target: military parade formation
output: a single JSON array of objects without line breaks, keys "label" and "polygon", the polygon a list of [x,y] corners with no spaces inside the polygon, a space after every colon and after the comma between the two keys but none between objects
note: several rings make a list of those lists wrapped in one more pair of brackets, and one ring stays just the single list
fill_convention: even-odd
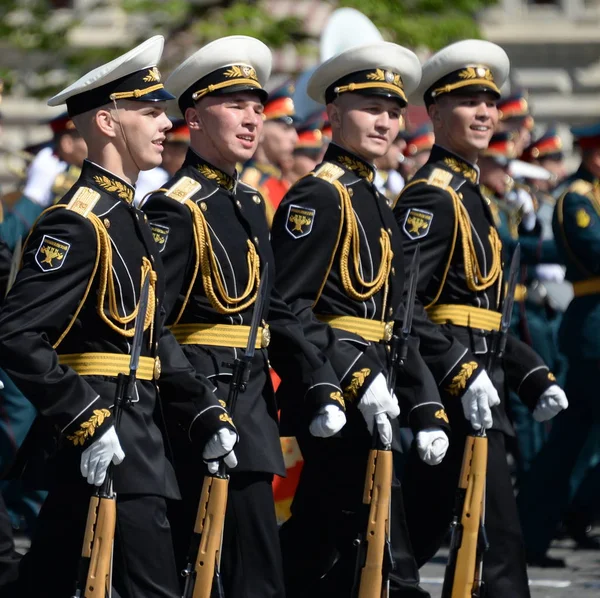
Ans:
[{"label": "military parade formation", "polygon": [[[565,567],[565,563],[546,554],[557,533],[567,531],[582,548],[600,549],[589,531],[598,515],[600,484],[597,441],[600,302],[600,124],[572,128],[582,165],[567,177],[561,140],[553,128],[536,133],[525,91],[502,94],[511,69],[503,48],[485,40],[459,40],[422,61],[410,50],[369,33],[337,31],[329,27],[329,51],[316,68],[268,92],[273,53],[260,39],[239,35],[218,39],[196,50],[164,80],[159,69],[165,39],[158,35],[81,77],[47,102],[67,110],[50,122],[54,138],[46,147],[26,148],[28,166],[19,192],[5,196],[0,233],[0,261],[3,303],[0,309],[0,469],[4,477],[0,499],[0,594],[9,598],[326,598],[428,597],[418,574],[452,535],[442,597],[529,598],[528,566]],[[23,558],[14,551],[13,527],[24,526],[32,544]],[[427,114],[427,124],[406,125],[409,104]]]}]

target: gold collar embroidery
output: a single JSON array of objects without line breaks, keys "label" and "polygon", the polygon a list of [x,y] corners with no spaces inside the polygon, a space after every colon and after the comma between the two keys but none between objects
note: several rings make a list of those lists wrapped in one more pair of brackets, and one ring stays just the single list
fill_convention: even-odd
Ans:
[{"label": "gold collar embroidery", "polygon": [[448,156],[444,157],[443,161],[446,166],[456,173],[459,174],[474,184],[477,184],[478,180],[478,174],[477,170],[470,165],[463,161],[457,158]]},{"label": "gold collar embroidery", "polygon": [[128,203],[133,203],[134,197],[134,192],[133,188],[122,182],[104,175],[94,175],[93,179],[99,186],[109,193],[114,194],[121,199],[125,200]]},{"label": "gold collar embroidery", "polygon": [[345,154],[336,156],[335,160],[347,169],[353,172],[370,183],[372,183],[374,179],[374,171],[368,164],[357,158],[352,157]]},{"label": "gold collar embroidery", "polygon": [[205,163],[200,163],[196,165],[199,173],[206,178],[216,182],[220,186],[229,191],[233,190],[235,186],[235,179],[222,171]]}]

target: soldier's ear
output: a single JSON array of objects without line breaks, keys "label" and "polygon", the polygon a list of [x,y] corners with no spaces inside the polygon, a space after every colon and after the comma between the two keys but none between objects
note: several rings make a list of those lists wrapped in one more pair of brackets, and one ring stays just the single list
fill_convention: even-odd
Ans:
[{"label": "soldier's ear", "polygon": [[330,124],[337,129],[341,128],[341,112],[339,107],[333,102],[326,105],[326,110]]},{"label": "soldier's ear", "polygon": [[188,126],[190,130],[198,131],[202,129],[202,125],[201,120],[196,109],[192,107],[186,109],[184,116]]},{"label": "soldier's ear", "polygon": [[102,134],[112,138],[116,137],[117,133],[117,128],[119,127],[118,114],[114,118],[109,109],[99,109],[94,116],[94,119],[96,126]]},{"label": "soldier's ear", "polygon": [[440,127],[442,124],[442,120],[440,108],[438,104],[434,102],[427,108],[428,115],[435,127]]}]

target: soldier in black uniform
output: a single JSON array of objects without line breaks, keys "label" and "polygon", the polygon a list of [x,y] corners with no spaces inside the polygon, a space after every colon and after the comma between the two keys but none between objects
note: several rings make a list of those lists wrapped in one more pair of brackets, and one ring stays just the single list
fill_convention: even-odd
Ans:
[{"label": "soldier in black uniform", "polygon": [[[144,204],[167,274],[167,306],[169,327],[193,365],[216,384],[218,397],[225,400],[232,375],[228,365],[246,346],[260,275],[268,267],[268,300],[247,390],[239,396],[233,416],[240,434],[239,464],[231,474],[221,560],[221,574],[226,596],[261,598],[284,596],[280,551],[271,483],[273,474],[286,474],[279,439],[277,407],[269,374],[269,358],[283,381],[282,392],[291,393],[315,412],[322,407],[343,404],[338,379],[323,355],[303,337],[301,326],[276,291],[274,262],[264,210],[264,200],[255,189],[239,181],[235,163],[246,161],[256,148],[263,122],[262,113],[266,93],[262,88],[270,73],[271,52],[261,41],[241,35],[219,39],[196,52],[173,72],[167,83],[177,98],[190,130],[191,146],[183,166],[162,190],[150,196]],[[176,469],[183,496],[183,505],[176,505],[171,516],[177,560],[183,565],[197,509],[203,477],[201,462],[189,451],[187,436],[174,429],[170,437],[174,449]],[[330,433],[335,433],[346,421],[341,411]]]},{"label": "soldier in black uniform", "polygon": [[487,374],[485,367],[493,331],[499,329],[503,292],[501,243],[488,202],[481,194],[476,163],[479,152],[485,149],[493,133],[498,117],[496,102],[500,95],[499,89],[508,75],[509,61],[503,49],[488,42],[465,40],[444,49],[425,62],[418,96],[424,98],[437,140],[427,164],[421,168],[402,192],[394,210],[398,225],[402,227],[406,266],[419,243],[421,259],[415,327],[419,332],[422,354],[433,373],[449,415],[453,433],[447,457],[438,468],[425,468],[413,454],[407,464],[403,486],[409,530],[419,566],[433,556],[439,547],[450,523],[466,435],[482,427],[488,429],[488,467],[485,521],[491,549],[484,556],[484,578],[489,598],[520,598],[529,596],[523,545],[505,451],[505,436],[514,434],[504,408],[505,388],[513,389],[541,421],[550,418],[568,405],[563,391],[557,386],[553,375],[531,348],[509,335],[504,361]]},{"label": "soldier in black uniform", "polygon": [[[50,106],[66,103],[70,114],[89,147],[89,161],[85,161],[80,179],[59,204],[48,209],[34,227],[24,250],[23,265],[0,313],[0,365],[40,412],[26,445],[43,450],[48,436],[54,446],[43,470],[50,492],[40,514],[32,545],[21,570],[21,596],[64,597],[73,594],[90,495],[104,480],[109,463],[115,463],[114,488],[118,496],[112,583],[120,598],[176,598],[179,594],[165,501],[178,495],[174,473],[167,459],[158,420],[157,381],[174,402],[170,405],[197,445],[193,450],[210,460],[230,452],[237,436],[228,413],[218,404],[212,383],[198,375],[185,357],[173,336],[163,327],[165,281],[160,256],[142,212],[133,207],[134,183],[140,170],[160,165],[163,140],[171,124],[165,114],[165,101],[174,97],[164,89],[157,66],[165,40],[157,35],[121,57],[89,73],[49,101]],[[112,411],[118,373],[127,373],[140,291],[147,276],[150,281],[150,294],[134,400],[125,408],[117,431]],[[34,466],[34,454],[30,454],[25,473]]]},{"label": "soldier in black uniform", "polygon": [[[272,232],[279,288],[301,321],[306,335],[328,355],[342,383],[348,421],[338,437],[327,439],[314,438],[302,415],[304,406],[286,395],[282,409],[282,424],[287,426],[286,432],[297,436],[305,461],[289,520],[281,528],[287,597],[350,595],[355,563],[352,543],[366,523],[360,515],[365,472],[374,418],[381,438],[392,442],[391,419],[399,414],[397,397],[388,390],[385,378],[390,368],[387,344],[395,321],[402,320],[401,305],[404,283],[401,237],[386,199],[374,185],[374,159],[386,154],[397,135],[406,95],[416,87],[420,78],[420,64],[413,53],[395,44],[380,42],[345,51],[317,68],[308,85],[311,98],[326,105],[334,136],[321,164],[291,188],[277,211]],[[404,371],[399,374],[396,391],[401,400],[403,420],[416,432],[419,454],[430,466],[441,462],[447,447],[447,418],[430,374],[418,354],[416,339],[411,337],[409,358]],[[418,574],[406,532],[400,492],[396,492],[394,498],[391,536],[397,565],[392,577],[392,596],[423,596],[427,593],[419,587]],[[394,421],[396,443],[398,429]]]}]

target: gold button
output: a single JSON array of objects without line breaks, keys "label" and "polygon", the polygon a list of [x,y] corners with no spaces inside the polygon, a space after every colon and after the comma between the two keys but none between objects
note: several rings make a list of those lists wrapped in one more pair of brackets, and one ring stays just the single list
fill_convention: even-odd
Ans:
[{"label": "gold button", "polygon": [[148,222],[148,218],[146,214],[144,214],[144,221],[147,222]]},{"label": "gold button", "polygon": [[352,197],[353,195],[353,189],[351,188],[349,188],[348,191],[349,196]]},{"label": "gold button", "polygon": [[110,220],[107,218],[106,217],[103,221],[103,223],[106,229],[109,229],[111,225]]},{"label": "gold button", "polygon": [[461,200],[463,199],[463,195],[464,194],[460,193],[458,195]]},{"label": "gold button", "polygon": [[255,236],[254,238],[254,242],[257,246],[259,244],[259,240],[258,237]]},{"label": "gold button", "polygon": [[395,267],[392,267],[391,270],[391,274],[394,275],[395,275]]},{"label": "gold button", "polygon": [[207,209],[207,204],[205,202],[201,202],[200,205],[200,206],[202,210],[203,211],[207,211],[208,207]]},{"label": "gold button", "polygon": [[243,208],[242,207],[242,205],[240,201],[238,200],[236,200],[236,204],[239,209]]},{"label": "gold button", "polygon": [[389,316],[392,316],[394,312],[393,308],[390,307],[388,311]]},{"label": "gold button", "polygon": [[392,236],[392,229],[390,228],[388,228],[387,231],[390,236]]},{"label": "gold button", "polygon": [[261,201],[259,196],[257,195],[253,195],[252,197],[253,201],[257,204],[260,204]]}]

